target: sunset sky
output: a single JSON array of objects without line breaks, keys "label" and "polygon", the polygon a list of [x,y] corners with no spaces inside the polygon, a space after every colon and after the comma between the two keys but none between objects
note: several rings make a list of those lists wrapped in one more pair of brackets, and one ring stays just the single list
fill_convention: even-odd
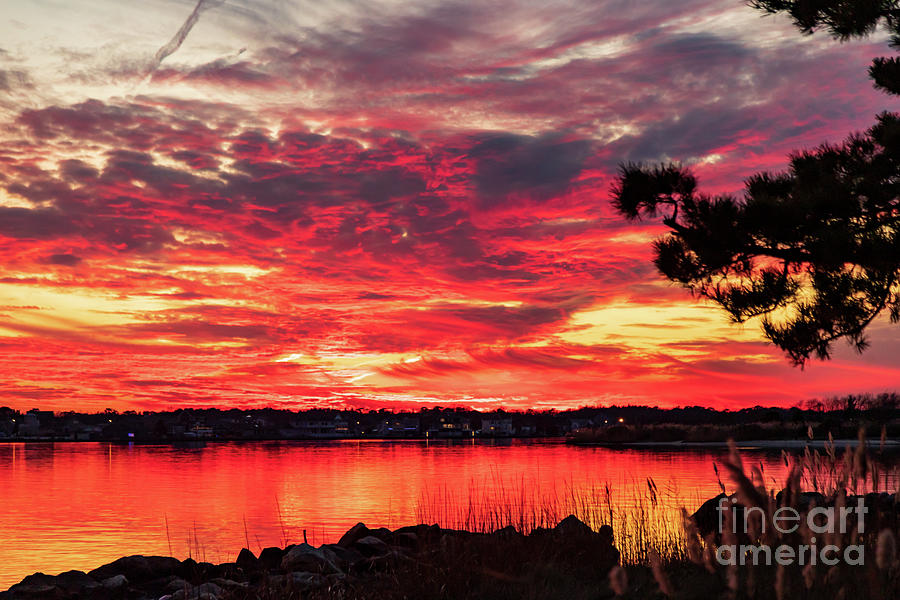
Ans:
[{"label": "sunset sky", "polygon": [[841,343],[833,360],[798,370],[760,335],[758,324],[731,325],[722,312],[663,279],[652,266],[650,242],[664,230],[654,223],[627,224],[610,209],[609,188],[619,162],[677,160],[693,166],[707,192],[740,192],[743,179],[759,169],[783,169],[788,154],[866,128],[897,101],[874,90],[865,72],[871,58],[888,52],[885,35],[842,45],[822,34],[804,38],[784,17],[764,17],[738,0],[377,2],[35,0],[3,3],[0,33],[0,405],[61,410],[160,409],[195,406],[304,408],[309,406],[397,408],[429,404],[541,409],[599,404],[708,405],[720,408],[783,404],[841,393],[894,390],[900,380],[900,340],[885,318],[871,327],[872,348],[860,357]]}]

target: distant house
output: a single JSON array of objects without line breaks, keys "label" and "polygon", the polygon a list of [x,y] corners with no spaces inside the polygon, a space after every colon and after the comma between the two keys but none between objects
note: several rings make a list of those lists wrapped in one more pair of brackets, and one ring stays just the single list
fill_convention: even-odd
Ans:
[{"label": "distant house", "polygon": [[90,425],[84,424],[76,419],[69,422],[65,428],[65,432],[69,438],[78,441],[87,441],[102,437],[103,427],[99,425]]},{"label": "distant house", "polygon": [[0,437],[11,437],[16,428],[17,422],[16,424],[17,416],[20,420],[20,415],[8,407],[0,407]]},{"label": "distant house", "polygon": [[569,431],[575,431],[581,429],[593,427],[594,423],[593,419],[585,418],[574,418],[570,419],[569,426]]},{"label": "distant house", "polygon": [[436,428],[428,432],[436,437],[471,437],[475,433],[469,420],[462,417],[454,416],[446,416],[440,418],[436,424]]},{"label": "distant house", "polygon": [[334,431],[336,435],[341,436],[348,436],[350,433],[350,425],[348,421],[341,416],[339,415],[335,417],[334,422]]},{"label": "distant house", "polygon": [[420,431],[420,422],[418,418],[412,417],[385,419],[381,421],[376,430],[377,434],[382,437],[415,437],[419,435]]},{"label": "distant house", "polygon": [[519,436],[533,436],[537,433],[537,429],[536,425],[530,424],[524,424],[519,426],[518,431]]},{"label": "distant house", "polygon": [[499,437],[508,436],[512,436],[514,433],[512,418],[486,418],[482,420],[480,434],[486,436],[495,436]]},{"label": "distant house", "polygon": [[188,437],[192,437],[202,439],[208,439],[213,438],[215,433],[213,428],[209,426],[200,424],[195,424],[185,435]]},{"label": "distant house", "polygon": [[339,415],[333,418],[310,419],[298,421],[295,425],[293,429],[297,436],[308,438],[335,438],[348,437],[350,434],[350,427],[349,422]]},{"label": "distant house", "polygon": [[36,437],[40,435],[41,431],[41,414],[46,412],[33,409],[23,415],[21,424],[19,422],[18,433],[18,437]]}]

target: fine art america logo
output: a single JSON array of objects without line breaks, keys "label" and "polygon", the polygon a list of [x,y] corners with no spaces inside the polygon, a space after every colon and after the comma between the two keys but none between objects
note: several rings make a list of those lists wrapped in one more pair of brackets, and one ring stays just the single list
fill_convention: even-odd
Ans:
[{"label": "fine art america logo", "polygon": [[[765,535],[769,526],[772,532],[787,535],[797,532],[804,523],[810,533],[806,543],[795,546],[783,544],[774,547],[764,544],[721,544],[716,551],[716,559],[721,565],[772,564],[785,565],[835,565],[842,560],[849,565],[864,565],[864,545],[847,545],[842,550],[837,545],[819,542],[833,538],[835,534],[845,534],[853,528],[860,534],[864,533],[865,515],[868,511],[860,497],[856,506],[843,507],[813,507],[805,516],[792,507],[782,507],[776,510],[770,518],[764,510],[756,506],[746,508],[734,506],[737,498],[731,498],[732,506],[728,507],[728,498],[721,498],[716,509],[719,515],[718,531],[726,538],[734,539],[741,533],[748,534],[748,524],[753,514],[759,515],[759,533]],[[739,533],[739,521],[744,525]],[[738,511],[743,510],[743,519]],[[854,514],[856,519],[847,519]]]}]

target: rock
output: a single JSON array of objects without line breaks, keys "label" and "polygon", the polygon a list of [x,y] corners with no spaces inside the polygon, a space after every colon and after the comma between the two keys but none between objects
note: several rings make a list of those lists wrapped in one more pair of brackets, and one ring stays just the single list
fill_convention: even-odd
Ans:
[{"label": "rock", "polygon": [[534,543],[545,544],[549,541],[565,557],[567,562],[585,568],[589,566],[605,574],[619,562],[620,553],[612,544],[613,540],[612,529],[608,526],[601,527],[600,531],[596,532],[574,516],[570,515],[564,519],[552,530],[535,530],[522,543]]},{"label": "rock", "polygon": [[215,566],[215,572],[210,574],[209,579],[221,578],[226,580],[231,579],[238,578],[246,572],[244,569],[239,568],[237,564],[232,562],[227,563],[222,563]]},{"label": "rock", "polygon": [[419,548],[419,539],[416,533],[413,532],[395,533],[391,536],[391,545],[411,549]]},{"label": "rock", "polygon": [[271,570],[279,568],[283,558],[286,553],[283,549],[276,547],[267,547],[262,550],[258,558],[259,563],[261,567],[267,570]]},{"label": "rock", "polygon": [[312,547],[307,544],[300,544],[293,547],[283,558],[281,562],[281,570],[287,572],[303,571],[323,574],[340,572],[336,555],[331,550]]},{"label": "rock", "polygon": [[196,577],[199,567],[197,562],[192,558],[187,558],[180,563],[180,567],[177,575],[186,580],[192,580]]},{"label": "rock", "polygon": [[376,529],[370,529],[367,535],[375,537],[384,541],[388,543],[394,532],[389,529],[385,527],[383,527]]},{"label": "rock", "polygon": [[302,571],[290,573],[287,579],[287,584],[292,591],[296,591],[305,592],[325,585],[329,582],[326,577],[318,573]]},{"label": "rock", "polygon": [[522,535],[514,526],[510,525],[491,532],[491,535],[502,539],[506,539],[510,538],[521,537]]},{"label": "rock", "polygon": [[68,592],[75,592],[89,590],[97,588],[100,584],[93,578],[81,571],[73,570],[62,573],[56,577],[56,585]]},{"label": "rock", "polygon": [[179,567],[175,574],[193,584],[198,584],[223,574],[223,570],[229,565],[233,565],[233,563],[225,563],[221,566],[206,562],[198,562],[191,558],[189,558],[179,563]]},{"label": "rock", "polygon": [[414,534],[417,540],[420,545],[426,545],[436,543],[442,535],[442,530],[437,524],[429,525],[421,524],[419,525],[402,527],[394,531],[390,543],[397,538],[406,534]]},{"label": "rock", "polygon": [[227,592],[234,593],[245,590],[250,586],[245,582],[239,582],[228,579],[220,578],[215,578],[210,582],[217,585]]},{"label": "rock", "polygon": [[197,568],[196,575],[200,582],[206,581],[219,575],[220,574],[220,570],[218,566],[208,562],[205,561],[197,563]]},{"label": "rock", "polygon": [[128,585],[128,580],[125,575],[119,574],[102,580],[101,584],[104,589],[111,590],[117,590],[122,588]]},{"label": "rock", "polygon": [[223,589],[211,581],[199,585],[190,590],[190,595],[185,598],[198,598],[201,600],[216,600],[225,593]]},{"label": "rock", "polygon": [[89,595],[101,585],[93,578],[81,571],[72,570],[55,576],[38,573],[26,577],[19,583],[13,586],[9,590],[11,597],[15,599],[75,597],[85,597]]},{"label": "rock", "polygon": [[597,534],[602,541],[607,544],[612,545],[614,541],[614,531],[610,525],[604,524],[598,529]]},{"label": "rock", "polygon": [[326,549],[334,553],[336,558],[336,562],[340,569],[345,571],[351,568],[356,563],[363,560],[365,557],[357,550],[353,548],[346,548],[336,544],[330,544],[319,547],[322,549]]},{"label": "rock", "polygon": [[392,550],[380,555],[369,557],[359,562],[354,564],[354,572],[359,573],[375,572],[386,570],[400,562],[413,560],[401,552]]},{"label": "rock", "polygon": [[255,571],[259,565],[259,560],[248,548],[242,548],[235,562],[236,566],[248,572]]},{"label": "rock", "polygon": [[732,507],[736,508],[739,519],[738,527],[743,526],[743,507],[730,502],[731,497],[721,492],[719,495],[704,502],[691,516],[696,525],[701,536],[705,537],[711,533],[717,536],[721,534],[719,530],[720,516],[719,506],[721,501],[723,507]]},{"label": "rock", "polygon": [[33,599],[38,600],[55,600],[64,598],[67,594],[64,590],[56,586],[56,577],[44,574],[39,572],[28,576],[19,583],[12,586],[8,591],[11,597],[15,600],[29,600]]},{"label": "rock", "polygon": [[586,524],[573,515],[569,515],[557,524],[554,530],[556,534],[569,537],[584,537],[594,535],[594,531]]},{"label": "rock", "polygon": [[353,545],[353,547],[366,557],[370,557],[383,555],[390,551],[390,546],[380,538],[373,536],[366,536],[356,541]]},{"label": "rock", "polygon": [[[802,511],[806,511],[810,509],[814,503],[817,506],[822,506],[826,504],[826,498],[821,493],[815,492],[801,492],[791,503],[792,507]],[[789,489],[783,489],[776,494],[775,501],[776,506],[780,507],[785,506],[789,493]]]},{"label": "rock", "polygon": [[543,537],[549,534],[553,533],[554,530],[549,529],[541,527],[534,527],[530,532],[528,537],[537,538]]},{"label": "rock", "polygon": [[167,593],[171,594],[183,589],[190,589],[191,585],[189,582],[178,576],[171,576],[162,586],[162,590]]},{"label": "rock", "polygon": [[179,573],[183,564],[175,558],[158,556],[133,555],[121,558],[91,571],[89,575],[97,580],[104,580],[117,575],[122,574],[132,583],[167,577]]},{"label": "rock", "polygon": [[351,547],[357,540],[370,535],[370,531],[363,522],[359,522],[348,530],[338,541],[338,545],[345,547]]},{"label": "rock", "polygon": [[187,591],[189,592],[180,591],[168,597],[171,600],[222,600],[219,596],[210,592],[200,592],[193,590]]},{"label": "rock", "polygon": [[219,586],[210,582],[180,590],[172,594],[172,600],[219,600],[224,594],[223,589]]}]

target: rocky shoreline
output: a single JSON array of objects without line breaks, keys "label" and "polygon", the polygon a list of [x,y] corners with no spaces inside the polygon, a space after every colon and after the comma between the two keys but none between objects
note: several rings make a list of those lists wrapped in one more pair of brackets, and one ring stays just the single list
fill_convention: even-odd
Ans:
[{"label": "rocky shoreline", "polygon": [[443,560],[450,554],[482,566],[488,576],[501,580],[505,577],[515,580],[520,574],[510,575],[504,565],[512,559],[519,563],[530,556],[545,562],[563,558],[568,567],[581,565],[602,579],[619,561],[619,552],[613,545],[613,530],[605,525],[596,532],[572,515],[551,529],[538,529],[525,536],[510,527],[487,534],[441,528],[436,525],[417,525],[391,530],[385,528],[371,529],[360,523],[348,530],[337,543],[315,547],[305,543],[264,549],[257,555],[244,547],[233,562],[215,564],[158,556],[127,556],[88,572],[71,571],[57,575],[32,574],[0,595],[0,600],[213,600],[354,597],[353,589],[377,587],[401,571],[408,577]]}]

